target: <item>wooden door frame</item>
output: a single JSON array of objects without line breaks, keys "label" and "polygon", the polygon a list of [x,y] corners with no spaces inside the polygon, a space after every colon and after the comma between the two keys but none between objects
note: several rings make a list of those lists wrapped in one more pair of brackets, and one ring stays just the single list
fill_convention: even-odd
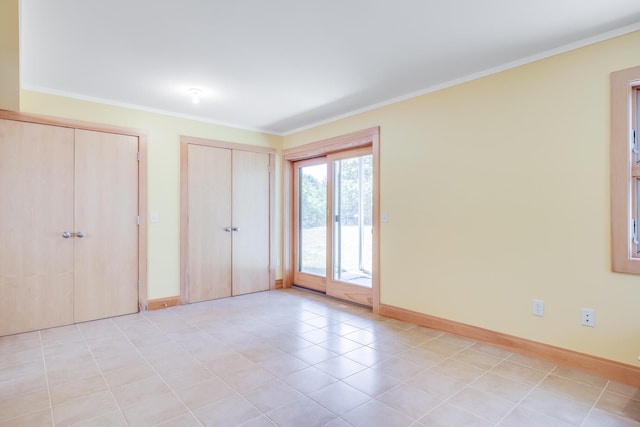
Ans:
[{"label": "wooden door frame", "polygon": [[[299,217],[300,213],[298,204],[295,202],[299,193],[299,184],[297,178],[296,169],[301,166],[295,166],[299,162],[309,162],[306,166],[325,164],[328,168],[326,156],[320,156],[309,159],[300,160],[293,162],[292,169],[293,188],[292,197],[293,210],[292,225],[294,231],[299,228]],[[325,262],[326,269],[325,276],[316,276],[308,273],[300,272],[296,272],[297,267],[292,270],[292,282],[297,279],[300,285],[320,292],[326,292],[327,275],[329,271],[329,264]],[[299,237],[298,233],[292,233],[292,252],[293,266],[298,265],[299,249]],[[325,220],[327,224],[327,233],[328,233],[329,216],[328,212],[328,198],[325,213]],[[325,245],[329,234],[327,234],[325,240]],[[325,248],[327,253],[329,249],[328,246]]]},{"label": "wooden door frame", "polygon": [[[332,267],[327,269],[326,284],[325,293],[330,296],[358,303],[366,306],[373,305],[373,273],[372,276],[372,287],[369,288],[334,279],[334,265],[336,260],[335,247],[335,229],[336,225],[334,217],[336,210],[335,200],[336,196],[335,179],[335,161],[364,156],[373,155],[373,147],[369,145],[357,148],[353,148],[343,151],[335,153],[328,153],[327,158],[328,184],[327,203],[330,220],[327,221],[327,265]],[[373,235],[377,234],[374,229]],[[373,178],[375,180],[375,172]]]},{"label": "wooden door frame", "polygon": [[188,208],[188,145],[192,144],[233,150],[237,150],[268,154],[270,171],[269,178],[269,290],[276,289],[274,257],[276,253],[275,242],[275,158],[276,152],[275,148],[208,139],[196,137],[181,135],[180,140],[180,304],[187,304],[188,278]]},{"label": "wooden door frame", "polygon": [[374,313],[378,313],[380,308],[380,220],[379,216],[380,202],[380,166],[379,127],[374,127],[347,134],[282,150],[283,166],[282,188],[283,206],[283,287],[287,288],[293,286],[293,269],[296,264],[293,247],[294,220],[293,191],[294,162],[366,146],[371,146],[373,158],[373,210],[372,214],[373,238],[373,252],[372,309]]},{"label": "wooden door frame", "polygon": [[77,129],[132,136],[138,138],[138,148],[140,155],[138,166],[138,212],[139,216],[138,239],[138,307],[140,311],[146,311],[148,300],[148,276],[147,261],[148,245],[147,238],[148,234],[147,179],[147,135],[145,131],[139,129],[100,124],[56,117],[16,112],[7,110],[0,110],[0,119]]}]

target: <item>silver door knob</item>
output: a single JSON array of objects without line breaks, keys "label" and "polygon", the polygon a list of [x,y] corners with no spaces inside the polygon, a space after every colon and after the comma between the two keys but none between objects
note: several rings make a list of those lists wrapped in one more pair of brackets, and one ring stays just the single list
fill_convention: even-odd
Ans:
[{"label": "silver door knob", "polygon": [[236,232],[240,231],[239,230],[239,227],[232,227],[232,230]]},{"label": "silver door knob", "polygon": [[82,238],[86,236],[86,235],[83,231],[79,231],[76,233],[75,234],[78,238]]},{"label": "silver door knob", "polygon": [[62,237],[66,239],[71,237],[71,233],[67,231],[66,231],[62,233]]},{"label": "silver door knob", "polygon": [[224,231],[225,230],[227,232],[231,232],[232,230],[232,228],[230,227],[225,227]]}]

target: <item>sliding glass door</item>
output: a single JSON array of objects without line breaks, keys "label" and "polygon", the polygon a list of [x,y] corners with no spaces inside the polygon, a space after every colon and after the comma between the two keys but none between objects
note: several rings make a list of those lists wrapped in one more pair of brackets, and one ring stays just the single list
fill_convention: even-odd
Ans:
[{"label": "sliding glass door", "polygon": [[294,163],[294,255],[296,262],[294,273],[294,284],[321,291],[333,296],[372,306],[373,236],[373,170],[371,149],[367,147],[343,152]]}]

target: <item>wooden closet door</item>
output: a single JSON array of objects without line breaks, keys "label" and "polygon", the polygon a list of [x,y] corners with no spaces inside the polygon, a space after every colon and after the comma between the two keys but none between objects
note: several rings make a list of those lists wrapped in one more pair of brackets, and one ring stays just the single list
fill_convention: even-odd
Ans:
[{"label": "wooden closet door", "polygon": [[73,239],[62,237],[63,232],[73,230],[73,129],[0,119],[0,258],[0,335],[4,335],[69,324],[73,323]]},{"label": "wooden closet door", "polygon": [[269,154],[237,150],[233,150],[233,203],[233,227],[238,230],[233,232],[233,295],[237,295],[260,291],[269,290]]},{"label": "wooden closet door", "polygon": [[187,156],[188,162],[188,187],[187,191],[188,203],[188,292],[187,299],[189,303],[231,296],[231,241],[232,237],[231,204],[231,150],[213,147],[189,144]]},{"label": "wooden closet door", "polygon": [[75,130],[75,232],[83,232],[86,236],[72,238],[75,245],[74,286],[74,321],[78,322],[138,312],[138,227],[137,223],[138,207],[138,141],[137,137],[84,130]]}]

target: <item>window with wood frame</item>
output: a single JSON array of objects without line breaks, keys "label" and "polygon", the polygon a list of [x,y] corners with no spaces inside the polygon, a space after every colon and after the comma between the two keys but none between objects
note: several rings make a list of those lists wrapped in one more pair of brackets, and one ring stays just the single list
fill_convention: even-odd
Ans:
[{"label": "window with wood frame", "polygon": [[611,74],[611,173],[612,269],[617,272],[632,273],[640,274],[640,139],[638,135],[638,127],[640,111],[640,66],[615,72]]}]

